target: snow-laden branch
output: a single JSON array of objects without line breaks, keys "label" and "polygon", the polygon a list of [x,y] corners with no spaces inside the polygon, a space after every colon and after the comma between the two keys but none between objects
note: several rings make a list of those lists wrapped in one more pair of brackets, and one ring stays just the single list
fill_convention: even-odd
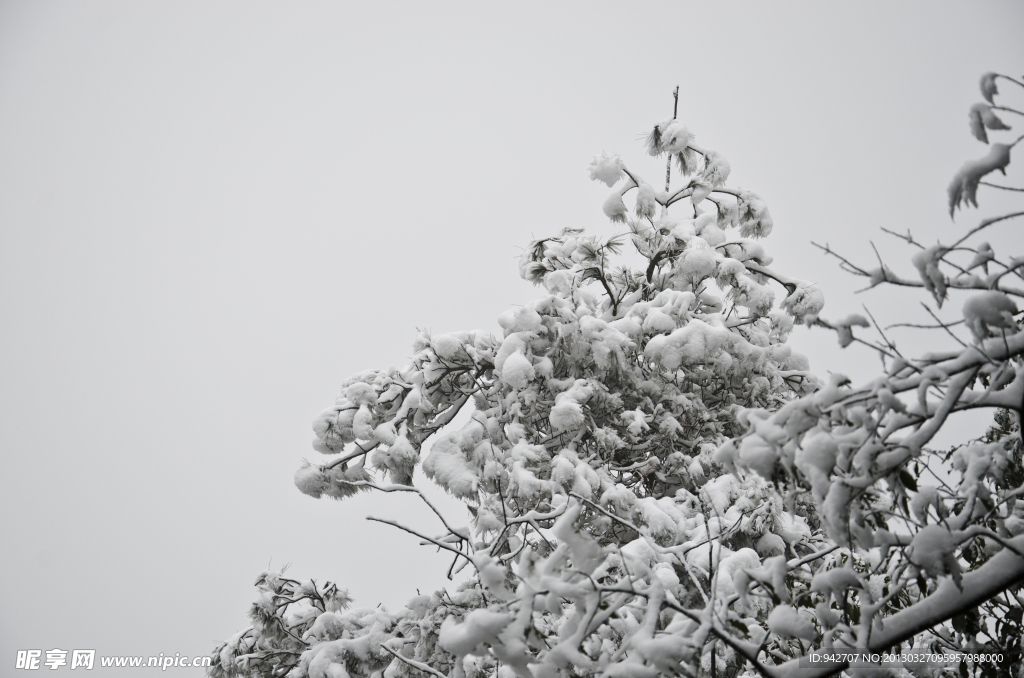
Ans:
[{"label": "snow-laden branch", "polygon": [[[898,276],[876,248],[877,267],[860,265],[822,245],[843,269],[878,286],[927,290],[937,305],[885,328],[869,310],[826,320],[821,288],[776,269],[763,241],[774,225],[764,200],[751,191],[725,186],[730,166],[719,153],[697,144],[677,113],[652,127],[646,149],[669,164],[670,182],[661,192],[615,155],[601,154],[590,166],[591,177],[612,189],[602,208],[614,231],[595,235],[574,228],[530,243],[520,260],[519,273],[541,289],[539,298],[499,315],[500,332],[419,333],[406,366],[354,374],[312,426],[323,464],[306,462],[295,475],[296,486],[309,496],[343,499],[358,492],[417,493],[444,528],[434,537],[392,518],[375,518],[451,555],[450,575],[472,564],[456,585],[412,597],[403,608],[354,607],[342,589],[265,573],[259,577],[250,627],[218,647],[211,676],[431,675],[437,678],[686,677],[832,675],[842,666],[806,668],[808,655],[846,646],[882,650],[899,643],[941,647],[994,646],[996,629],[1021,633],[1020,599],[1009,594],[1024,582],[1024,473],[1018,415],[1024,408],[1024,338],[1015,299],[1023,260],[970,238],[1024,214],[1017,212],[982,220],[952,245],[928,245],[890,231],[910,247],[917,276]],[[977,204],[977,189],[992,171],[1009,170],[1017,141],[997,142],[1014,102],[996,101],[998,75],[981,79],[986,103],[970,109],[971,132],[991,144],[988,156],[964,166],[949,189],[953,208]],[[842,346],[868,346],[883,358],[879,374],[819,382],[786,340],[796,324],[833,330]],[[930,448],[955,413],[982,408],[995,412],[993,428],[941,455]],[[465,504],[469,524],[444,513],[412,483],[420,473]],[[945,345],[921,356],[897,350],[895,329],[928,329]],[[963,295],[960,317],[948,319],[942,305],[953,295]],[[670,192],[672,170],[681,178]]]},{"label": "snow-laden branch", "polygon": [[[884,651],[912,639],[920,633],[945,622],[1024,582],[1024,558],[1007,548],[976,570],[965,574],[959,587],[950,579],[942,580],[935,591],[912,606],[891,615],[872,634],[870,643],[861,647],[852,641],[845,646],[863,649],[874,653]],[[810,655],[802,659],[793,660],[772,672],[777,677],[825,678],[847,669],[847,663],[810,662]],[[1024,550],[1024,534],[1007,541],[1015,549]],[[811,654],[828,654],[831,649],[821,649]]]}]

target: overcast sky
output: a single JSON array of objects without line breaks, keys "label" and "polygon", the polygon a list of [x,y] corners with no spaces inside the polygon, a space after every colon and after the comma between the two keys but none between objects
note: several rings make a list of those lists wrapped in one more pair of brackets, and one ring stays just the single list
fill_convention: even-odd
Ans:
[{"label": "overcast sky", "polygon": [[[822,284],[828,317],[859,311],[862,302],[892,322],[916,312],[917,296],[850,295],[858,286],[812,248],[814,238],[870,263],[881,225],[932,241],[960,232],[945,211],[945,185],[962,162],[985,151],[968,133],[966,114],[985,70],[1022,74],[1024,6],[1018,2],[736,3],[417,3],[121,2],[25,0],[0,2],[0,446],[0,664],[8,674],[18,649],[95,649],[99,655],[206,654],[220,640],[243,628],[259,570],[288,563],[294,576],[338,581],[362,604],[398,606],[412,594],[440,586],[449,561],[390,528],[362,520],[370,513],[438,530],[409,498],[367,496],[340,503],[301,496],[290,479],[304,456],[315,460],[310,423],[354,371],[406,363],[417,326],[439,332],[496,327],[497,313],[540,295],[517,277],[517,255],[530,240],[570,226],[614,233],[599,209],[608,189],[587,179],[587,164],[600,151],[619,152],[642,176],[659,177],[663,166],[645,158],[638,139],[671,112],[671,90],[680,85],[680,114],[700,143],[723,153],[734,169],[729,184],[758,191],[772,210],[776,230],[765,244],[780,271]],[[870,376],[871,356],[838,352],[832,335],[800,329],[792,339],[818,369]],[[908,271],[904,249],[892,248],[892,266]],[[1020,243],[1009,228],[992,237]]]}]

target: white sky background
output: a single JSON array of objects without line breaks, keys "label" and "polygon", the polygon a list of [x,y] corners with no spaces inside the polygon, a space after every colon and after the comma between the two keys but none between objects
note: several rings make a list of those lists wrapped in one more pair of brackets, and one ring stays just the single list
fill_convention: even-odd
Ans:
[{"label": "white sky background", "polygon": [[[656,184],[665,166],[644,156],[639,138],[671,112],[671,89],[681,85],[680,114],[701,143],[722,152],[734,168],[729,184],[755,190],[768,202],[776,227],[766,245],[780,271],[822,283],[828,318],[859,311],[862,301],[889,322],[921,318],[917,295],[849,294],[860,285],[808,244],[818,239],[874,266],[868,238],[888,244],[878,226],[907,230],[929,243],[962,232],[946,216],[945,187],[962,162],[985,151],[968,133],[967,113],[983,71],[1023,73],[1024,4],[1010,2],[958,3],[654,4],[517,4],[514,10],[452,3],[376,3],[372,8],[338,3],[0,1],[0,337],[0,668],[12,670],[16,649],[95,649],[101,655],[202,654],[244,626],[259,570],[290,562],[292,576],[338,581],[363,605],[400,603],[441,583],[449,561],[391,528],[362,520],[370,513],[438,529],[410,498],[361,497],[341,503],[302,496],[290,481],[303,456],[312,459],[310,421],[334,399],[340,381],[359,370],[405,364],[417,326],[439,332],[478,328],[497,330],[497,313],[540,295],[516,274],[520,247],[569,225],[614,234],[600,208],[608,189],[587,179],[587,164],[598,151],[621,152],[630,166]],[[875,362],[863,351],[839,352],[829,333],[797,329],[793,341],[820,373],[831,368],[867,379]],[[1005,227],[991,238],[1020,246],[1019,225]],[[903,249],[895,247],[889,265],[912,273]]]}]

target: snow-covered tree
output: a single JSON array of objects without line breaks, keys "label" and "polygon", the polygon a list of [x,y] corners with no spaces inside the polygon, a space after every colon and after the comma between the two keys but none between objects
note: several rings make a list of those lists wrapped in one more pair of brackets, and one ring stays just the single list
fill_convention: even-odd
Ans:
[{"label": "snow-covered tree", "polygon": [[[751,191],[725,187],[730,167],[721,155],[698,144],[676,116],[655,125],[646,143],[650,155],[668,159],[663,191],[613,154],[594,158],[589,174],[613,189],[603,208],[613,227],[603,236],[570,229],[531,244],[520,261],[520,275],[544,289],[540,299],[498,316],[502,337],[479,331],[417,337],[412,362],[404,368],[364,372],[344,381],[339,399],[314,421],[315,448],[327,458],[299,469],[294,482],[307,495],[340,499],[362,491],[413,492],[437,515],[438,535],[419,534],[397,521],[382,520],[452,554],[454,571],[470,567],[470,576],[447,590],[414,597],[402,609],[354,608],[344,590],[267,571],[259,575],[251,625],[215,650],[211,676],[417,676],[525,678],[582,675],[637,678],[671,675],[790,674],[812,653],[843,646],[881,650],[916,639],[955,644],[986,622],[947,633],[944,625],[1005,594],[1007,609],[1021,609],[1010,593],[1024,575],[1024,543],[1006,470],[1020,467],[1019,427],[1005,416],[988,437],[941,456],[926,446],[952,411],[983,407],[1021,413],[1024,333],[1018,334],[1012,297],[1024,294],[1009,284],[1024,261],[1000,259],[989,246],[968,248],[968,238],[1008,217],[986,220],[954,246],[926,248],[914,260],[922,279],[901,278],[885,265],[873,272],[843,264],[877,283],[925,287],[940,304],[952,291],[967,290],[963,324],[972,332],[955,350],[914,359],[899,354],[888,338],[875,344],[852,334],[865,318],[824,321],[818,287],[776,272],[761,240],[773,230],[766,204]],[[841,375],[822,385],[785,342],[795,323],[835,328],[841,343],[869,343],[886,357],[886,373],[856,389]],[[416,488],[420,473],[466,503],[466,516],[445,516]],[[995,162],[965,165],[950,193],[953,205],[971,201]],[[994,76],[985,76],[988,111],[971,109],[985,130],[995,130]],[[815,675],[838,673],[845,665],[818,662]],[[1006,627],[1021,615],[990,608]],[[672,168],[683,180],[671,190]]]},{"label": "snow-covered tree", "polygon": [[[828,539],[850,555],[845,583],[837,590],[833,574],[820,569],[809,582],[809,599],[824,591],[824,608],[816,607],[817,642],[824,648],[854,647],[877,652],[898,646],[999,653],[1003,660],[969,667],[983,675],[1020,675],[1024,560],[1024,513],[1016,498],[1023,493],[1020,422],[1024,405],[1024,340],[1015,299],[1024,298],[1024,257],[1012,253],[1000,255],[982,237],[996,227],[1010,225],[1024,213],[1012,211],[982,219],[953,243],[920,244],[910,233],[895,235],[916,250],[911,260],[917,276],[896,274],[878,253],[878,267],[862,267],[823,246],[849,272],[868,279],[868,285],[924,289],[938,309],[922,302],[926,315],[922,323],[892,326],[930,329],[934,346],[945,341],[950,347],[913,357],[900,352],[891,337],[870,318],[855,314],[833,323],[819,317],[817,324],[835,330],[843,347],[857,341],[878,351],[885,369],[878,377],[855,386],[840,374],[822,392],[793,401],[775,412],[747,411],[748,432],[718,452],[738,467],[763,472],[747,458],[746,449],[770,449],[775,464],[785,469],[787,480],[777,486],[808,489],[817,507]],[[992,144],[986,156],[964,164],[948,187],[950,217],[963,206],[977,206],[979,189],[1018,192],[1024,189],[987,180],[997,169],[1006,176],[1012,150],[1023,137]],[[985,102],[974,105],[969,114],[971,132],[987,145],[989,132],[1010,130],[996,112],[1024,115],[1021,109],[995,102],[1000,83],[1024,89],[1024,81],[989,72],[979,82]],[[954,414],[974,410],[994,412],[994,426],[975,439],[946,451],[928,447]],[[879,339],[868,341],[854,335],[853,327],[874,327]],[[958,305],[958,319],[943,319],[941,307],[951,300]],[[908,666],[913,672],[933,674],[939,666]],[[836,671],[830,666],[818,669],[818,675]]]}]

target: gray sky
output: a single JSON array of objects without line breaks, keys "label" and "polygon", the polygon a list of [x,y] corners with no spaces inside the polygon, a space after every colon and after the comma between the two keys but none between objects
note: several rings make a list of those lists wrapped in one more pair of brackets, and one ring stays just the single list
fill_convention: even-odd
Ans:
[{"label": "gray sky", "polygon": [[[765,243],[782,272],[822,283],[828,317],[859,311],[861,301],[891,321],[907,317],[918,297],[849,296],[858,286],[809,245],[821,239],[867,263],[880,225],[933,241],[959,232],[945,213],[945,185],[964,160],[984,153],[968,133],[966,115],[983,71],[1023,72],[1024,5],[1014,2],[948,3],[517,3],[514,8],[464,3],[72,2],[7,0],[0,3],[0,434],[6,464],[0,479],[0,666],[13,667],[16,649],[96,649],[100,655],[202,654],[245,625],[256,574],[270,563],[349,588],[359,604],[399,606],[410,594],[438,587],[449,561],[394,530],[362,520],[374,513],[434,529],[416,505],[402,498],[362,497],[342,503],[307,498],[292,487],[291,476],[309,449],[311,418],[333,401],[340,380],[359,370],[405,363],[416,330],[497,329],[496,314],[539,294],[517,278],[516,257],[529,240],[572,226],[614,233],[599,209],[608,189],[587,179],[587,164],[600,151],[618,152],[643,176],[658,177],[663,168],[643,155],[639,137],[671,111],[671,89],[681,85],[680,114],[701,143],[724,153],[734,168],[729,184],[758,191],[770,206],[776,231]],[[800,329],[793,340],[817,368],[868,376],[873,358],[836,350],[833,336]],[[896,247],[890,263],[907,272],[905,251]],[[1008,228],[992,238],[1020,244]]]}]

